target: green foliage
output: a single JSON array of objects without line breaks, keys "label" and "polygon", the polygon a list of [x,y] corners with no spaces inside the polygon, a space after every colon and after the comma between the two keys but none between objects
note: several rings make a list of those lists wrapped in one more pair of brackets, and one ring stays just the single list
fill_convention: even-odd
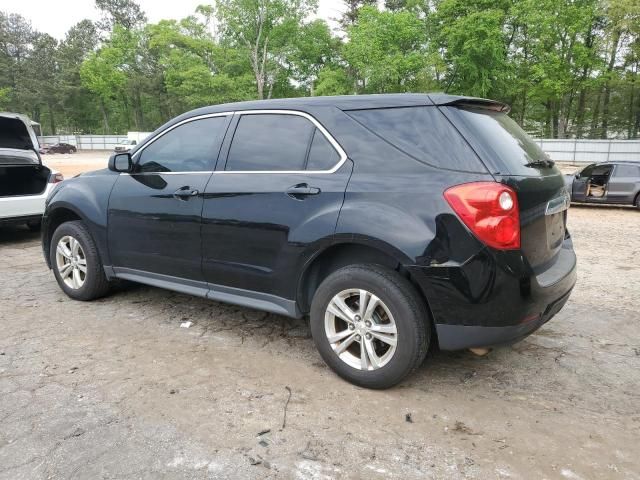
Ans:
[{"label": "green foliage", "polygon": [[315,94],[320,96],[325,95],[345,95],[354,93],[353,90],[353,84],[347,72],[343,68],[337,67],[326,67],[319,71]]},{"label": "green foliage", "polygon": [[360,11],[358,23],[347,29],[350,41],[343,47],[343,54],[346,61],[355,71],[362,84],[360,91],[380,93],[413,91],[417,86],[417,79],[426,66],[426,56],[423,46],[426,41],[424,23],[412,13],[403,11],[394,12],[380,11],[373,7],[363,7]]},{"label": "green foliage", "polygon": [[121,133],[131,130],[151,130],[177,114],[204,105],[261,98],[366,93],[442,91],[450,93],[496,98],[512,105],[512,116],[529,131],[537,136],[637,138],[640,127],[640,2],[629,0],[386,0],[382,9],[375,0],[346,0],[341,31],[332,31],[326,21],[314,18],[318,0],[217,0],[214,5],[201,5],[187,18],[149,24],[135,0],[95,0],[104,17],[96,24],[86,19],[72,27],[61,41],[33,30],[30,22],[18,15],[0,12],[0,108],[25,113],[42,123],[45,133]]}]

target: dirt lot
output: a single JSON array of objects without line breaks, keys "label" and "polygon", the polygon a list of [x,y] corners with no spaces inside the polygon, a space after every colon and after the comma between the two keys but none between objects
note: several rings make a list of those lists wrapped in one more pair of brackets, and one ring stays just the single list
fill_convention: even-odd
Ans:
[{"label": "dirt lot", "polygon": [[[306,323],[147,287],[132,287],[96,302],[84,303],[68,300],[44,265],[37,236],[19,228],[0,232],[0,479],[146,478],[399,478],[640,479],[640,243],[638,239],[640,213],[632,209],[571,207],[570,225],[579,259],[579,282],[569,303],[559,315],[529,339],[481,358],[465,352],[432,354],[416,374],[396,388],[381,392],[356,388],[335,377],[315,352]],[[194,322],[190,328],[180,328],[184,321]]]},{"label": "dirt lot", "polygon": [[49,154],[43,155],[43,162],[50,168],[62,173],[67,178],[73,177],[79,173],[108,167],[107,166],[108,158],[112,152],[108,151],[83,151],[73,154]]}]

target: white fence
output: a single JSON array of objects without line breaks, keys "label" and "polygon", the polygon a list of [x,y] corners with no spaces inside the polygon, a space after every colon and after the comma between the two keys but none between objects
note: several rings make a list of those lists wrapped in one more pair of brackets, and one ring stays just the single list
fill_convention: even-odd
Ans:
[{"label": "white fence", "polygon": [[[621,160],[635,160],[640,161],[640,140],[611,140],[535,139],[541,148],[550,155],[552,160],[577,163],[588,163]],[[76,146],[82,150],[112,150],[118,143],[128,139],[128,135],[59,135],[57,136],[47,136],[39,137],[41,145],[51,145],[57,143],[68,143]],[[146,137],[147,133],[130,132],[138,135],[138,139]]]},{"label": "white fence", "polygon": [[565,139],[561,140],[557,139],[538,139],[536,141],[544,151],[548,153],[553,160],[560,161],[578,163],[590,163],[607,161],[626,160],[633,160],[640,161],[640,140],[587,140]]}]

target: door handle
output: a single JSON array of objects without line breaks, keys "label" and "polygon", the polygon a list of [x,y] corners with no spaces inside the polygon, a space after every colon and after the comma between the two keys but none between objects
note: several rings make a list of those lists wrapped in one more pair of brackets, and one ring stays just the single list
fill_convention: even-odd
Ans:
[{"label": "door handle", "polygon": [[173,193],[173,196],[181,200],[186,200],[189,198],[197,196],[200,192],[196,189],[191,189],[190,187],[186,186],[182,187]]},{"label": "door handle", "polygon": [[286,190],[286,194],[294,198],[302,197],[312,195],[316,195],[322,192],[321,191],[320,188],[312,187],[305,183],[301,183],[303,184],[298,184],[290,187]]}]

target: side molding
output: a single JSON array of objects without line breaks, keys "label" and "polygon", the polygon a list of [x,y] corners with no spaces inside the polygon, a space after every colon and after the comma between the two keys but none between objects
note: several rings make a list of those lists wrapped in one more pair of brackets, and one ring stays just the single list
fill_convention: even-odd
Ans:
[{"label": "side molding", "polygon": [[121,267],[104,267],[107,275],[148,285],[222,302],[246,307],[291,317],[298,318],[303,317],[295,301],[272,295],[258,292],[197,281],[166,275],[159,274]]}]

